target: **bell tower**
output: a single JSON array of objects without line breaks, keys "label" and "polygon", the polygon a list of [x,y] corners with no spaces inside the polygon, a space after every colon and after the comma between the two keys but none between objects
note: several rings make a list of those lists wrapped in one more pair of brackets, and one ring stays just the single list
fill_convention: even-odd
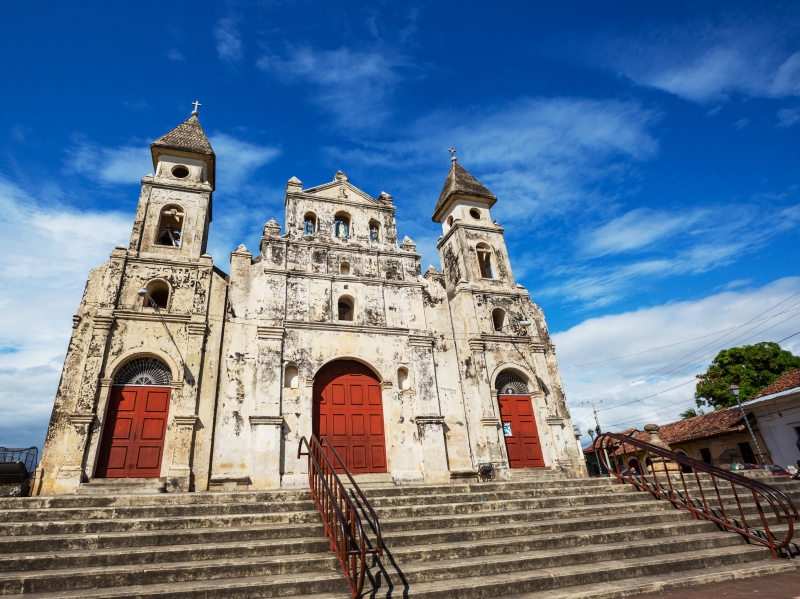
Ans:
[{"label": "bell tower", "polygon": [[150,145],[155,175],[149,175],[142,180],[142,188],[129,246],[130,250],[140,257],[195,262],[206,252],[208,232],[212,216],[212,194],[215,183],[215,154],[198,120],[197,105],[189,118]]},{"label": "bell tower", "polygon": [[492,219],[490,210],[497,201],[496,196],[484,186],[459,164],[452,149],[451,168],[433,213],[432,220],[442,224],[443,234],[437,245],[443,266],[448,291],[452,293],[459,285],[468,284],[473,288],[490,290],[513,289],[515,285],[507,252],[502,228]]}]

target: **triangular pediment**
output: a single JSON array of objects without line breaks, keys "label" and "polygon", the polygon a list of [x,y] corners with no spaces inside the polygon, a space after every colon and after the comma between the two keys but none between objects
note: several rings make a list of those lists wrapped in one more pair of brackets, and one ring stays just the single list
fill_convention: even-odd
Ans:
[{"label": "triangular pediment", "polygon": [[346,175],[340,171],[334,176],[334,181],[302,190],[302,193],[326,199],[346,201],[356,201],[367,202],[371,204],[375,204],[379,202],[367,193],[352,185]]}]

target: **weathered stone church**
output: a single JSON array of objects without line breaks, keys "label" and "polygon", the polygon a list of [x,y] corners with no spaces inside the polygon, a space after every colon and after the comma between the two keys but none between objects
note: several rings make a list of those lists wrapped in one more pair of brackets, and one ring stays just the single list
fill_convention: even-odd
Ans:
[{"label": "weathered stone church", "polygon": [[431,266],[423,275],[415,245],[407,236],[398,244],[393,197],[385,192],[374,198],[353,185],[341,170],[328,183],[307,187],[293,176],[285,186],[285,228],[270,218],[255,254],[242,245],[230,255],[230,275],[219,269],[206,251],[215,185],[215,155],[194,111],[190,118],[151,144],[154,173],[144,178],[129,243],[115,247],[108,262],[91,271],[78,309],[35,483],[37,494],[73,493],[99,479],[151,479],[171,491],[293,488],[307,486],[306,460],[297,458],[300,437],[316,434],[330,437],[352,472],[402,484],[475,479],[482,470],[506,479],[515,468],[543,468],[585,477],[585,467],[575,439],[552,344],[542,311],[513,277],[502,228],[490,215],[497,198],[453,159],[431,218],[443,227],[438,244],[443,272]]}]

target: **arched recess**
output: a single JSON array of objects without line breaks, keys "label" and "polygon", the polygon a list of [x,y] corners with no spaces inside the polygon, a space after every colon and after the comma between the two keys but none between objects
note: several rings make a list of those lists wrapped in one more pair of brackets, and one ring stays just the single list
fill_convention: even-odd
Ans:
[{"label": "arched recess", "polygon": [[170,355],[158,349],[152,348],[136,348],[124,352],[107,364],[105,372],[107,379],[114,380],[121,369],[129,362],[133,359],[150,357],[155,358],[163,362],[169,366],[173,383],[182,383],[183,379],[182,372],[177,363]]},{"label": "arched recess", "polygon": [[495,368],[490,377],[491,389],[496,391],[499,374],[506,372],[514,374],[524,381],[530,394],[539,391],[538,386],[535,382],[535,376],[525,367],[515,363],[502,363]]},{"label": "arched recess", "polygon": [[515,368],[502,368],[493,375],[493,386],[496,391],[510,468],[532,468],[545,466],[535,413],[530,394],[530,383],[532,379]]},{"label": "arched recess", "polygon": [[352,473],[378,473],[387,471],[381,382],[373,369],[361,361],[339,359],[330,361],[315,373],[313,392],[312,425],[314,434],[329,439]]},{"label": "arched recess", "polygon": [[169,412],[174,371],[170,364],[145,353],[135,353],[114,367],[114,376],[104,420],[103,431],[97,461],[95,476],[101,478],[156,478],[160,476]]},{"label": "arched recess", "polygon": [[174,204],[170,204],[163,207],[159,216],[159,221],[155,243],[159,245],[170,247],[180,247],[181,245],[185,213],[181,206]]},{"label": "arched recess", "polygon": [[172,293],[172,289],[169,283],[163,279],[158,278],[150,280],[146,283],[145,287],[147,294],[143,296],[143,307],[151,308],[155,306],[162,310],[168,310]]}]

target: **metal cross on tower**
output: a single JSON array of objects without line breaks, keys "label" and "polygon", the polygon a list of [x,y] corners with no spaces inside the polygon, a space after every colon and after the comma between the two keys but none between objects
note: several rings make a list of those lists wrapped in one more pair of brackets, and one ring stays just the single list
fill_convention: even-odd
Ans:
[{"label": "metal cross on tower", "polygon": [[195,116],[199,115],[198,114],[198,107],[202,105],[199,101],[196,101],[191,104],[194,106],[194,110],[192,111],[192,115]]},{"label": "metal cross on tower", "polygon": [[451,161],[455,162],[457,159],[455,155],[456,154],[456,150],[455,149],[451,147],[448,151],[451,153]]}]

